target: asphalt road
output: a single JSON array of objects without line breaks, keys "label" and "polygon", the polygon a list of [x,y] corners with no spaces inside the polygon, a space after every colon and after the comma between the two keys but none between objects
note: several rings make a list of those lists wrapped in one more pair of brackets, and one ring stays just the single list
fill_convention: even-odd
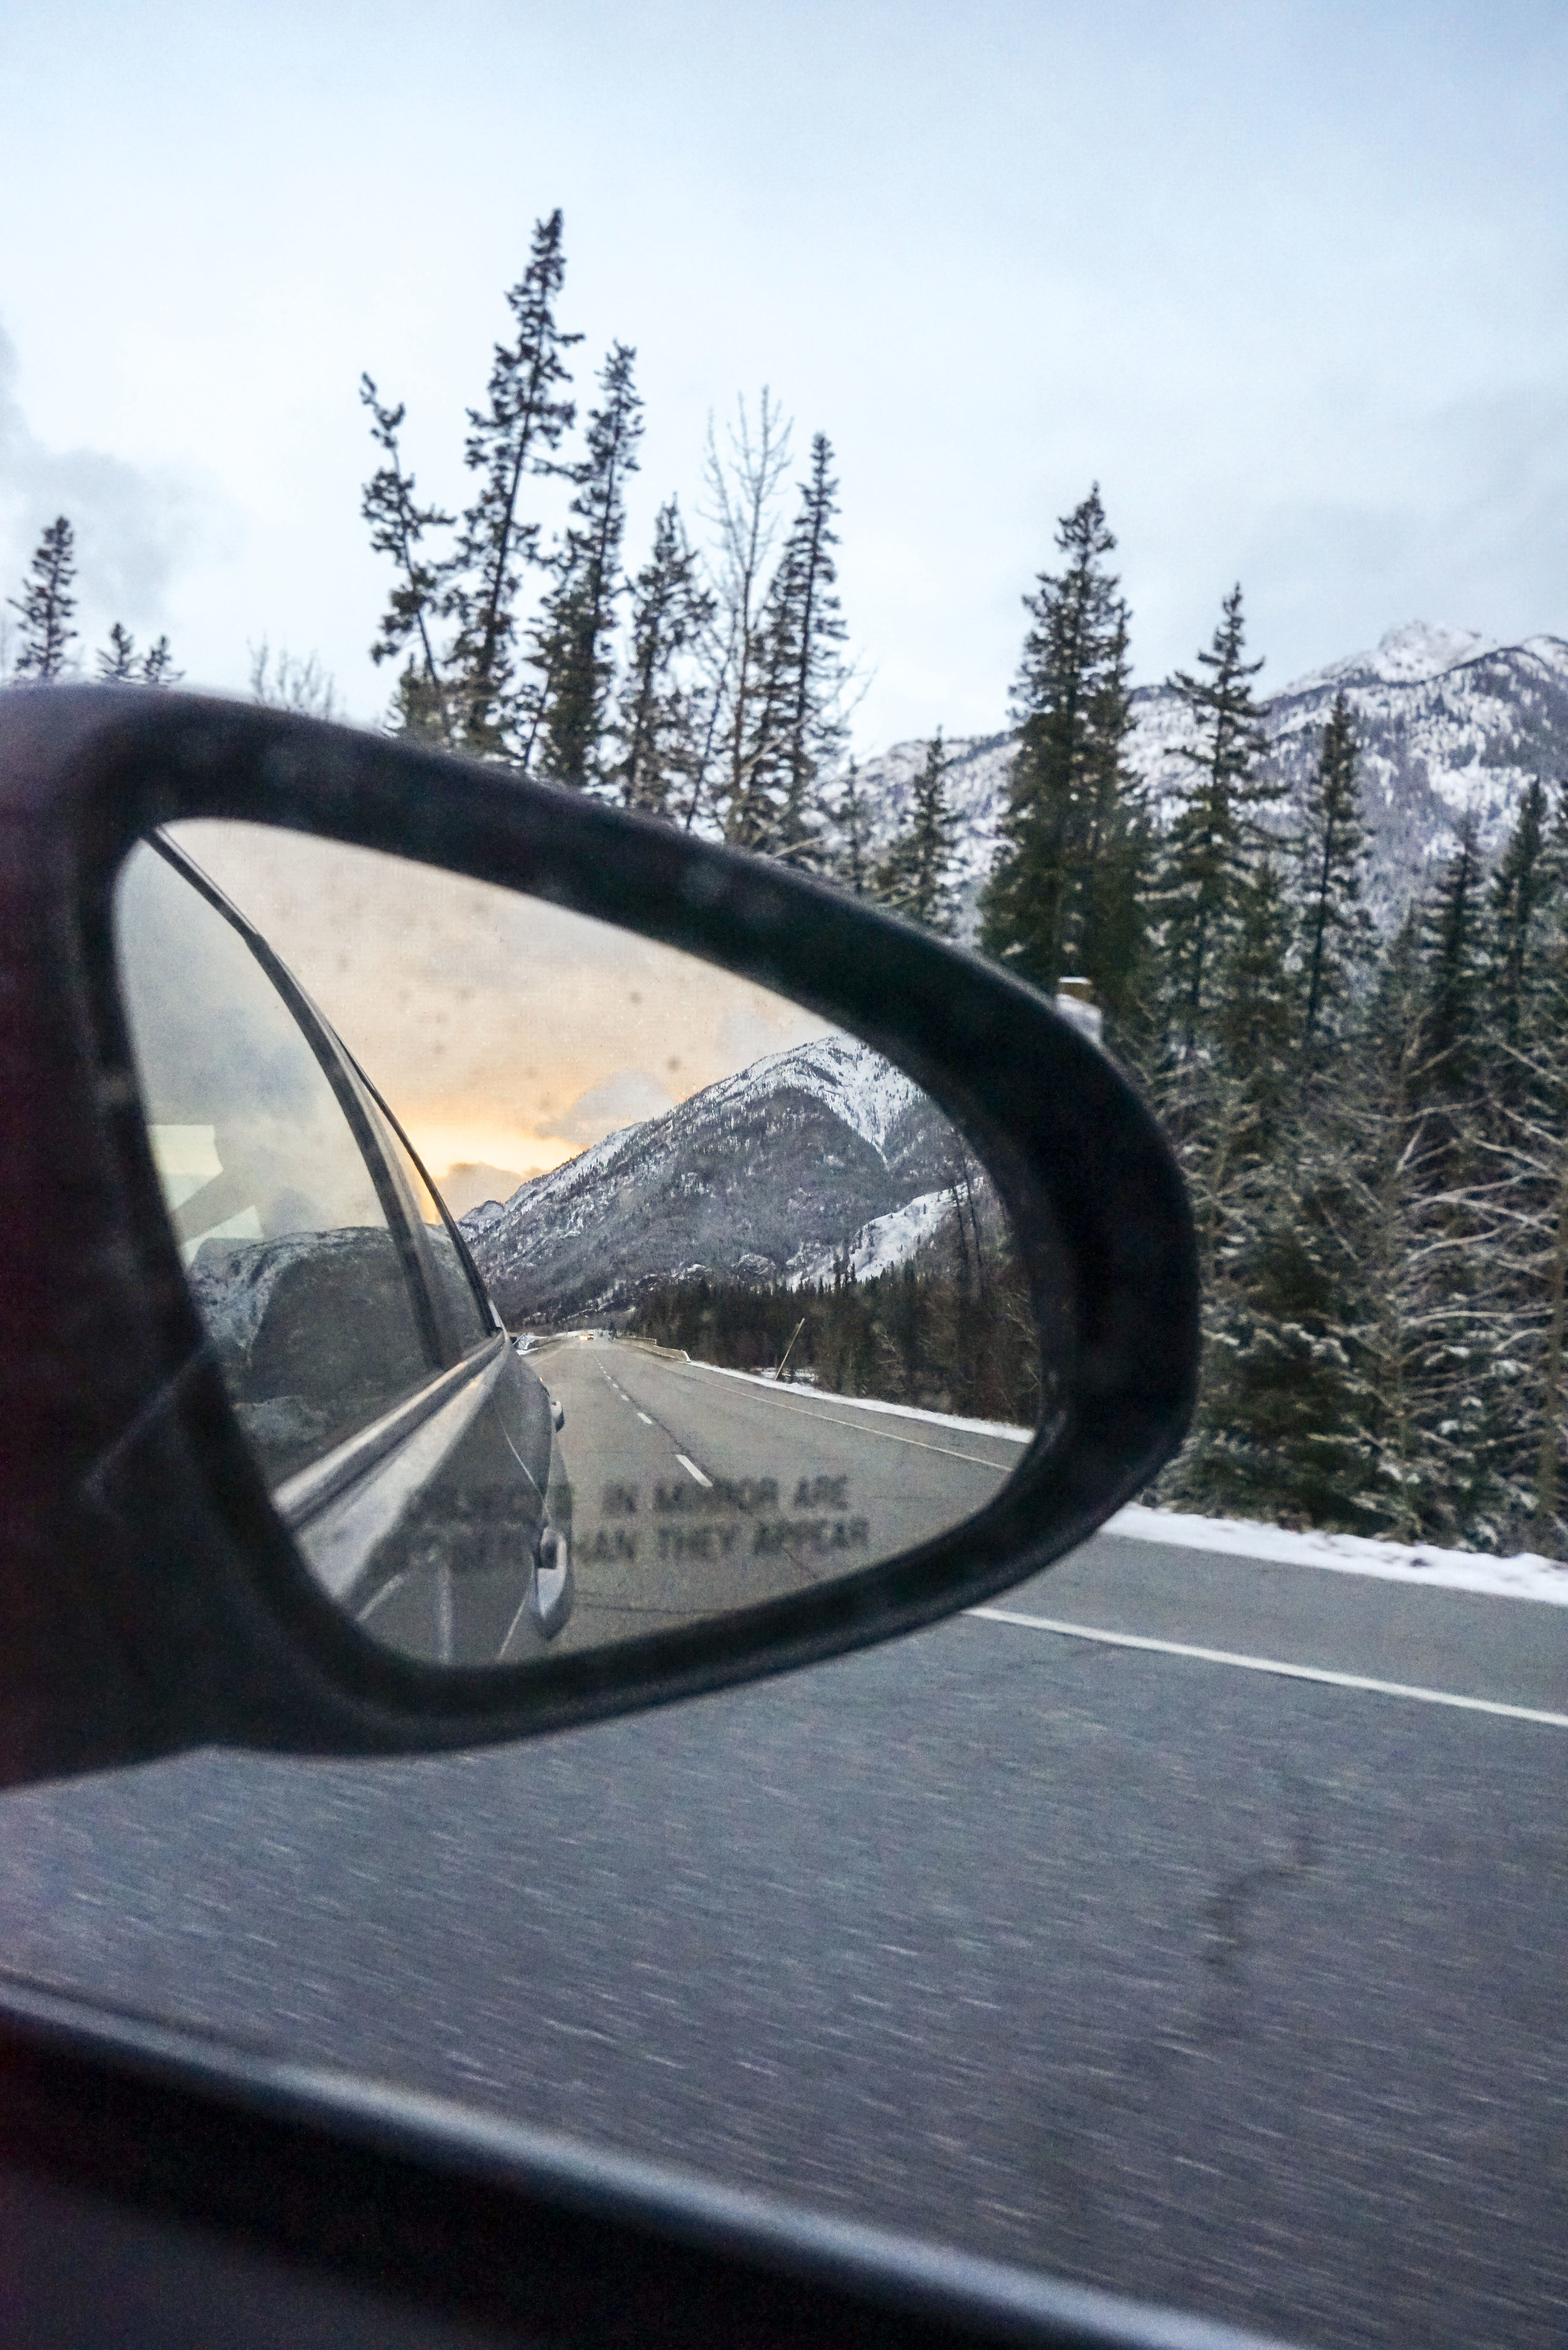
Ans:
[{"label": "asphalt road", "polygon": [[1137,1648],[976,1615],[801,1676],[534,1745],[436,1762],[348,1767],[215,1755],[6,1798],[0,1807],[0,1962],[55,1981],[444,2091],[797,2199],[1320,2343],[1559,2345],[1568,2334],[1568,2042],[1563,2027],[1568,1922],[1568,1731],[1548,1723],[1172,1654],[1194,1646],[1568,1714],[1568,1611],[1103,1539],[1004,1603],[1012,1613],[1166,1644]]},{"label": "asphalt road", "polygon": [[634,1344],[574,1337],[542,1347],[528,1359],[566,1411],[560,1448],[573,1491],[576,1602],[563,1646],[599,1644],[777,1596],[890,1556],[971,1517],[1005,1481],[1022,1456],[1019,1441],[815,1393],[738,1378]]}]

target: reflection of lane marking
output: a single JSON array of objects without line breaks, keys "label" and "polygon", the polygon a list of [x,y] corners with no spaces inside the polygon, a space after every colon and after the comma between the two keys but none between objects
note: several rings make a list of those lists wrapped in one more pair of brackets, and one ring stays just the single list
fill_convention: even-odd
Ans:
[{"label": "reflection of lane marking", "polygon": [[981,1607],[963,1611],[971,1617],[1095,1642],[1183,1658],[1367,1692],[1433,1703],[1568,1730],[1568,1715],[1414,1685],[1407,1685],[1330,1669],[1227,1652],[1147,1637],[1094,1628],[998,1607]]},{"label": "reflection of lane marking", "polygon": [[654,1425],[652,1419],[647,1413],[638,1410],[636,1415],[643,1424],[650,1426]]},{"label": "reflection of lane marking", "polygon": [[687,1456],[678,1451],[675,1456],[677,1460],[697,1483],[703,1488],[711,1489],[712,1481]]},{"label": "reflection of lane marking", "polygon": [[922,1440],[899,1435],[887,1430],[820,1410],[813,1410],[798,1403],[787,1400],[769,1391],[766,1399],[777,1408],[840,1427],[858,1435],[926,1450],[987,1468],[1010,1476],[1017,1463],[1001,1462]]}]

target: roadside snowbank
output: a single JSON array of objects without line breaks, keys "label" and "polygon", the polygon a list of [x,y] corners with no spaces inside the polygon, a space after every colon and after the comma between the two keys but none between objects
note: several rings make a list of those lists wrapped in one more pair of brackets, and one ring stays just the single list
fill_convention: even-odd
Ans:
[{"label": "roadside snowbank", "polygon": [[1532,1553],[1503,1557],[1318,1532],[1294,1533],[1256,1522],[1219,1520],[1131,1503],[1111,1518],[1101,1531],[1109,1534],[1274,1563],[1314,1567],[1482,1594],[1568,1605],[1568,1567]]},{"label": "roadside snowbank", "polygon": [[[1251,1561],[1303,1566],[1476,1593],[1568,1606],[1568,1565],[1531,1553],[1506,1557],[1326,1533],[1285,1531],[1257,1521],[1230,1521],[1130,1503],[1110,1518],[1100,1531],[1106,1534],[1205,1551]],[[804,1398],[933,1423],[948,1429],[1027,1444],[1034,1431],[1008,1425],[948,1415],[884,1401],[840,1396],[803,1384],[793,1391]],[[777,1389],[773,1378],[690,1360],[695,1367]]]},{"label": "roadside snowbank", "polygon": [[1023,1446],[1032,1441],[1035,1431],[1012,1424],[960,1417],[879,1399],[846,1396],[815,1387],[815,1381],[777,1381],[772,1373],[757,1374],[707,1363],[688,1356],[691,1367],[766,1388],[774,1393],[826,1403],[839,1403],[859,1411],[889,1415],[936,1425],[953,1431],[990,1436]]}]

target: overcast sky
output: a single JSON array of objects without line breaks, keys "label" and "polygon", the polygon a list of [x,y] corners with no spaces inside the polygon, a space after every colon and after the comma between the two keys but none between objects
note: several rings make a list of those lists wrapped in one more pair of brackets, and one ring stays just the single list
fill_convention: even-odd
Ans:
[{"label": "overcast sky", "polygon": [[167,629],[191,681],[243,690],[250,644],[318,654],[354,717],[376,716],[388,683],[366,658],[385,588],[357,511],[370,453],[356,389],[362,369],[410,408],[406,443],[424,490],[460,502],[462,409],[478,398],[536,216],[565,207],[567,325],[583,330],[584,378],[613,336],[635,345],[649,426],[632,510],[634,557],[664,494],[695,507],[705,418],[769,381],[806,437],[828,432],[842,481],[844,609],[870,685],[857,718],[859,746],[1001,723],[1023,628],[1019,598],[1051,556],[1054,522],[1097,478],[1119,543],[1139,678],[1156,679],[1209,639],[1223,591],[1241,577],[1267,688],[1418,616],[1503,637],[1568,629],[1568,10],[1557,5],[1174,5],[660,0],[542,6],[530,0],[252,0],[244,7],[170,0],[11,0],[0,16],[0,569],[10,595],[42,524],[63,508],[80,534],[84,631]]},{"label": "overcast sky", "polygon": [[[574,1156],[611,1132],[669,1108],[761,1057],[827,1033],[826,1023],[774,993],[711,965],[565,910],[368,850],[246,825],[206,821],[179,827],[176,837],[265,933],[380,1088],[457,1213]],[[476,1178],[452,1183],[454,1168]]]}]

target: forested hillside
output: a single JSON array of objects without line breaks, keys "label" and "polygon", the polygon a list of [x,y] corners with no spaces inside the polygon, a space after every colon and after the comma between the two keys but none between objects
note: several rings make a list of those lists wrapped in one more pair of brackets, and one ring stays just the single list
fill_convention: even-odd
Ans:
[{"label": "forested hillside", "polygon": [[[831,442],[817,430],[797,468],[784,410],[766,391],[710,433],[696,536],[668,497],[642,550],[628,546],[627,483],[641,461],[635,351],[612,343],[578,409],[576,334],[564,326],[565,229],[559,212],[538,223],[482,402],[457,420],[469,500],[453,515],[420,497],[401,407],[361,382],[376,456],[361,510],[391,577],[374,650],[392,679],[389,726],[785,861],[991,954],[1051,993],[1070,975],[1104,1014],[1105,1037],[1162,1117],[1196,1201],[1205,1274],[1207,1347],[1198,1428],[1161,1489],[1174,1502],[1354,1531],[1564,1553],[1563,1289],[1568,1240],[1568,644],[1547,634],[1511,646],[1417,623],[1269,696],[1236,585],[1190,669],[1135,687],[1132,620],[1097,486],[1066,516],[1031,592],[1012,702],[986,738],[904,744],[858,765],[849,748],[857,672],[836,565],[843,518]],[[76,672],[73,529],[64,515],[47,529],[12,609],[9,676],[18,689]],[[118,625],[96,662],[105,679],[155,687],[175,677],[166,639],[140,651]],[[331,681],[263,648],[252,669],[258,696],[329,708]],[[752,1285],[771,1291],[786,1280],[772,1245]]]}]

